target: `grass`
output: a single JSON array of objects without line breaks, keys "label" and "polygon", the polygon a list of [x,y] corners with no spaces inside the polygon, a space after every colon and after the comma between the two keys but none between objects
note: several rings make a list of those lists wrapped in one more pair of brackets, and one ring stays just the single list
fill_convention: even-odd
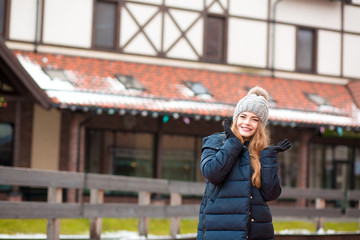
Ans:
[{"label": "grass", "polygon": [[[47,221],[42,219],[27,219],[23,220],[13,219],[0,219],[0,234],[17,234],[15,233],[32,234],[39,233],[46,234],[46,229]],[[105,218],[103,221],[103,232],[114,232],[122,230],[137,232],[138,220],[130,218],[124,219]],[[89,219],[62,219],[60,232],[65,235],[88,234],[89,232]],[[314,233],[316,228],[316,223],[312,221],[274,221],[274,227],[276,232],[287,229],[304,229]],[[150,219],[149,224],[149,233],[155,235],[170,235],[170,219]],[[338,232],[357,232],[359,228],[359,223],[356,221],[352,222],[325,222],[324,230],[334,230]],[[180,234],[192,233],[196,233],[198,221],[197,219],[181,219]]]}]

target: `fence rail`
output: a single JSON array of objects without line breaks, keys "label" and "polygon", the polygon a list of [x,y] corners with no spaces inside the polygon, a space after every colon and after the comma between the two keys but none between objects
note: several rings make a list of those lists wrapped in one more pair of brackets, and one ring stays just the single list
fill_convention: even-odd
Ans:
[{"label": "fence rail", "polygon": [[[170,232],[173,237],[180,232],[180,217],[197,217],[199,210],[199,204],[182,204],[182,196],[186,195],[195,196],[202,196],[204,189],[204,183],[184,182],[159,179],[142,178],[95,174],[90,174],[43,170],[37,170],[25,168],[0,167],[0,185],[36,187],[47,187],[47,203],[41,202],[22,202],[0,201],[0,218],[8,218],[29,219],[39,218],[48,219],[47,230],[47,239],[59,239],[60,218],[90,218],[90,239],[100,239],[102,224],[102,218],[139,218],[139,234],[148,235],[148,218],[171,218]],[[300,208],[302,207],[271,206],[271,210],[274,216],[309,217],[317,217],[320,228],[324,217],[339,217],[360,218],[360,209],[349,207],[349,201],[360,201],[360,191],[349,191],[345,194],[343,190],[305,189],[284,188],[280,199],[306,199],[315,200],[315,207]],[[138,204],[112,203],[104,203],[104,194],[106,190],[133,192],[138,193]],[[90,203],[62,203],[62,191],[67,188],[85,190],[90,189]],[[170,194],[170,204],[155,205],[151,203],[151,193]],[[325,206],[327,201],[341,201],[343,206],[348,206],[344,209]]]}]

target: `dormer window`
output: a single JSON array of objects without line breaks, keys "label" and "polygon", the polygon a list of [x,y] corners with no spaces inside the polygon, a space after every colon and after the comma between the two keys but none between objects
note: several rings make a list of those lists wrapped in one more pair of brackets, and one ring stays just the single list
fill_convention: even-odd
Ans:
[{"label": "dormer window", "polygon": [[198,95],[206,95],[211,96],[211,95],[204,85],[198,82],[187,82],[183,83],[194,93],[194,95],[200,96]]},{"label": "dormer window", "polygon": [[126,89],[134,89],[142,91],[146,90],[145,89],[145,88],[137,79],[130,75],[123,75],[118,74],[114,76],[117,78],[116,79],[122,84],[123,84]]},{"label": "dormer window", "polygon": [[311,101],[319,106],[331,106],[331,105],[326,99],[321,96],[317,94],[306,94],[307,96]]},{"label": "dormer window", "polygon": [[323,112],[339,112],[340,110],[336,107],[335,107],[328,102],[327,99],[326,99],[321,96],[317,94],[306,94],[306,95],[313,103],[317,104],[317,110]]},{"label": "dormer window", "polygon": [[51,80],[59,80],[71,83],[71,82],[67,76],[66,75],[64,71],[65,70],[57,69],[43,69],[45,73],[49,76]]}]

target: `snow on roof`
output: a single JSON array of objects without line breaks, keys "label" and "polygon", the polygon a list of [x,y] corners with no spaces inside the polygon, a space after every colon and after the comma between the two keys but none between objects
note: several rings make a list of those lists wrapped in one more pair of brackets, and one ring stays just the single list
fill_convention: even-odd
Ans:
[{"label": "snow on roof", "polygon": [[[270,121],[287,123],[360,127],[360,111],[346,86],[337,84],[310,82],[235,73],[218,72],[202,69],[192,69],[117,61],[44,53],[38,53],[22,51],[13,51],[24,68],[34,80],[50,97],[54,104],[62,108],[82,109],[97,108],[115,109],[114,111],[128,110],[157,112],[187,115],[217,116],[231,118],[238,100],[245,96],[248,88],[258,85],[266,89],[273,98],[274,104],[270,105]],[[118,74],[133,76],[144,86],[144,90],[128,89],[124,88],[114,77]],[[209,97],[193,94],[183,83],[187,81],[201,83],[209,92]],[[43,70],[47,68],[62,69],[71,78],[70,82],[50,78]],[[307,98],[307,94],[316,94],[327,100],[328,105],[324,106],[318,105]]]}]

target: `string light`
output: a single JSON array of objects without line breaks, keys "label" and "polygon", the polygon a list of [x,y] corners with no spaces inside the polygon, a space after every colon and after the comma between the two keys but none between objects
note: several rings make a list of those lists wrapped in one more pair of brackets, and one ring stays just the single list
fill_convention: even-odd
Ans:
[{"label": "string light", "polygon": [[125,115],[126,111],[125,109],[120,109],[119,114],[120,115]]},{"label": "string light", "polygon": [[165,125],[169,120],[169,116],[168,115],[164,115],[162,121]]},{"label": "string light", "polygon": [[108,113],[109,115],[113,115],[115,112],[115,110],[113,109],[108,109]]},{"label": "string light", "polygon": [[190,119],[188,117],[184,117],[183,120],[183,122],[187,125],[191,124],[190,123]]},{"label": "string light", "polygon": [[174,119],[178,119],[179,118],[179,114],[178,113],[174,113],[173,115]]},{"label": "string light", "polygon": [[98,115],[102,114],[103,110],[100,108],[99,107],[96,111],[96,112]]},{"label": "string light", "polygon": [[340,135],[338,136],[343,136],[343,128],[341,127],[337,127],[337,133]]},{"label": "string light", "polygon": [[153,118],[157,118],[159,115],[159,113],[157,112],[153,112],[152,115]]}]

